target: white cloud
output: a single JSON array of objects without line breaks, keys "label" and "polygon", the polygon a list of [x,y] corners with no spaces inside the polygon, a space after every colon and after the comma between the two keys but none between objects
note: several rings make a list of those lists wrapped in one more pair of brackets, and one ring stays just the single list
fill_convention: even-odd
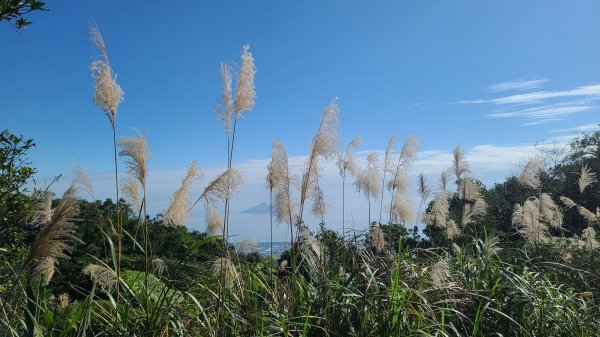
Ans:
[{"label": "white cloud", "polygon": [[511,81],[503,82],[487,86],[486,90],[494,92],[499,92],[513,90],[521,90],[534,89],[540,87],[548,81],[548,79],[525,79],[521,78]]},{"label": "white cloud", "polygon": [[496,112],[485,115],[488,117],[498,119],[501,118],[523,117],[531,121],[522,125],[532,125],[543,124],[552,121],[560,121],[566,116],[580,112],[590,110],[596,108],[595,106],[583,105],[578,105],[580,102],[568,102],[552,105],[547,105],[523,109],[501,112]]},{"label": "white cloud", "polygon": [[570,90],[556,91],[541,91],[507,96],[493,99],[485,99],[467,100],[459,101],[459,103],[466,104],[480,104],[484,103],[501,104],[530,104],[543,102],[545,100],[557,98],[576,97],[583,97],[600,98],[600,84],[593,84],[591,85],[581,86]]},{"label": "white cloud", "polygon": [[551,132],[558,133],[566,133],[564,132],[573,133],[580,133],[584,132],[595,131],[600,129],[600,122],[595,123],[587,124],[569,128],[557,129],[551,131]]}]

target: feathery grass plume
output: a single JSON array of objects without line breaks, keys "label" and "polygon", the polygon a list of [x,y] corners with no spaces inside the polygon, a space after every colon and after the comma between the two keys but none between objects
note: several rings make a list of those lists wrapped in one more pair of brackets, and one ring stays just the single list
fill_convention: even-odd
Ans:
[{"label": "feathery grass plume", "polygon": [[92,281],[96,283],[100,286],[102,290],[108,293],[112,293],[117,286],[118,280],[116,272],[111,269],[106,267],[102,265],[90,264],[83,269],[83,272],[90,277]]},{"label": "feathery grass plume", "polygon": [[151,263],[154,273],[160,276],[167,270],[167,267],[165,263],[162,259],[158,258],[154,258]]},{"label": "feathery grass plume", "polygon": [[212,265],[212,269],[215,274],[221,274],[225,275],[226,281],[226,286],[229,288],[233,286],[235,281],[239,281],[238,278],[238,273],[236,268],[233,262],[229,258],[225,257],[220,257],[215,260]]},{"label": "feathery grass plume", "polygon": [[191,203],[191,186],[194,180],[198,178],[201,174],[197,162],[193,161],[187,171],[186,175],[182,181],[180,187],[175,192],[171,200],[170,206],[165,214],[164,223],[170,226],[185,226],[189,220],[191,215],[190,211]]},{"label": "feathery grass plume", "polygon": [[35,212],[33,216],[31,221],[33,225],[45,225],[49,223],[52,217],[53,212],[52,205],[52,192],[45,190],[35,194]]},{"label": "feathery grass plume", "polygon": [[254,238],[249,238],[245,239],[241,242],[240,243],[237,248],[238,252],[242,254],[249,254],[257,252],[259,245],[258,241]]},{"label": "feathery grass plume", "polygon": [[291,183],[290,179],[288,157],[287,150],[283,144],[279,141],[275,140],[272,146],[272,159],[269,166],[270,172],[270,179],[272,179],[274,198],[275,213],[276,219],[279,223],[286,223],[291,226],[292,222],[293,205],[290,196],[290,187]]},{"label": "feathery grass plume", "polygon": [[324,196],[322,190],[319,185],[315,185],[315,186],[310,192],[313,203],[311,209],[313,215],[321,217],[321,223],[323,223],[323,217],[325,213],[326,213],[328,209],[328,205],[324,202]]},{"label": "feathery grass plume", "polygon": [[462,250],[457,244],[453,242],[452,245],[452,251],[453,251],[455,255],[457,255],[461,254]]},{"label": "feathery grass plume", "polygon": [[[393,176],[392,180],[389,182],[387,187],[391,194],[390,207],[390,222],[393,216],[392,211],[394,207],[394,200],[396,196],[402,195],[407,193],[408,185],[408,180],[407,176],[409,167],[416,157],[416,153],[418,148],[418,139],[414,135],[407,138],[404,143],[400,153],[398,157],[398,161],[395,167],[386,168]],[[383,190],[382,193],[382,198],[381,203],[383,200]]]},{"label": "feathery grass plume", "polygon": [[78,164],[74,170],[74,177],[73,184],[77,185],[81,189],[82,189],[92,197],[94,197],[93,188],[93,187],[85,170],[82,166]]},{"label": "feathery grass plume", "polygon": [[537,160],[533,159],[528,161],[521,174],[517,177],[517,181],[521,184],[529,187],[533,189],[538,189],[541,185],[540,177],[541,173],[541,163]]},{"label": "feathery grass plume", "polygon": [[478,197],[473,204],[469,203],[464,205],[461,223],[463,227],[473,222],[476,218],[487,214],[487,204],[482,197]]},{"label": "feathery grass plume", "polygon": [[23,266],[28,269],[33,267],[39,263],[46,263],[48,258],[56,260],[63,257],[67,257],[67,252],[71,251],[71,242],[80,240],[77,237],[74,223],[75,219],[79,213],[78,201],[76,195],[78,190],[78,186],[72,184],[64,193],[62,198],[54,210],[50,221],[42,227],[35,240],[29,253],[24,262]]},{"label": "feathery grass plume", "polygon": [[449,177],[447,171],[443,171],[440,176],[440,190],[444,192],[448,191],[447,190]]},{"label": "feathery grass plume", "polygon": [[241,173],[236,169],[232,167],[222,173],[208,184],[200,196],[192,206],[193,207],[200,199],[205,198],[206,201],[213,204],[218,200],[223,200],[231,198],[231,197],[242,183],[243,179]]},{"label": "feathery grass plume", "polygon": [[591,171],[587,165],[584,165],[581,169],[581,173],[578,182],[580,193],[583,193],[586,188],[597,181],[596,178],[596,174]]},{"label": "feathery grass plume", "polygon": [[[382,167],[383,174],[382,175],[382,181],[381,185],[386,187],[385,181],[387,171],[394,175],[395,171],[392,164],[393,148],[396,141],[396,135],[391,135],[388,141],[384,155],[384,159]],[[383,222],[382,221],[383,204],[384,194],[384,190],[382,187],[380,198],[380,210],[379,223]]]},{"label": "feathery grass plume", "polygon": [[379,195],[382,188],[379,175],[380,175],[379,161],[376,153],[373,152],[368,155],[367,164],[364,168],[359,171],[356,177],[355,184],[357,192],[361,193],[361,191],[368,200],[369,214],[369,224],[371,224],[371,198],[376,199]]},{"label": "feathery grass plume", "polygon": [[241,57],[241,62],[242,62],[239,73],[236,89],[236,95],[234,104],[235,108],[235,116],[240,118],[242,111],[250,111],[254,106],[254,99],[256,95],[254,84],[255,69],[253,56],[249,51],[250,46],[245,44]]},{"label": "feathery grass plume", "polygon": [[487,240],[483,241],[482,247],[482,251],[484,255],[486,258],[490,258],[493,256],[498,254],[502,249],[500,245],[500,241],[498,237],[494,236],[490,236]]},{"label": "feathery grass plume", "polygon": [[592,252],[599,248],[600,246],[596,238],[596,234],[595,230],[591,227],[588,227],[582,231],[582,236],[581,236],[584,242],[584,247],[587,251]]},{"label": "feathery grass plume", "polygon": [[137,137],[124,136],[119,139],[119,145],[121,148],[119,155],[123,157],[129,157],[126,161],[126,165],[128,168],[129,174],[138,180],[144,190],[146,186],[148,153],[147,142],[145,138],[139,130],[135,128],[132,129],[137,133]]},{"label": "feathery grass plume", "polygon": [[375,226],[371,226],[370,228],[371,244],[374,249],[378,252],[380,252],[384,250],[386,242],[383,230],[377,225]]},{"label": "feathery grass plume", "polygon": [[582,206],[578,205],[577,208],[580,215],[586,219],[589,223],[593,223],[600,220],[600,210],[598,207],[595,214],[586,208]]},{"label": "feathery grass plume", "polygon": [[122,191],[125,196],[129,201],[134,208],[134,210],[141,210],[142,202],[140,194],[140,186],[138,180],[130,176],[128,176],[122,185]]},{"label": "feathery grass plume", "polygon": [[549,227],[560,228],[562,224],[562,214],[558,206],[554,203],[549,195],[542,193],[539,198],[535,197],[528,198],[522,205],[516,204],[513,212],[512,223],[518,230],[530,243],[537,244],[544,242],[547,238],[549,233]]},{"label": "feathery grass plume", "polygon": [[349,172],[352,176],[356,176],[357,172],[357,166],[352,149],[357,149],[361,143],[361,138],[357,137],[347,144],[345,151],[339,154],[338,159],[336,163],[339,170],[339,173],[342,178],[345,178],[346,172]]},{"label": "feathery grass plume", "polygon": [[476,184],[472,177],[465,177],[459,181],[459,191],[462,198],[467,200],[474,201],[481,198],[481,190],[480,186]]},{"label": "feathery grass plume", "polygon": [[109,64],[107,49],[103,38],[96,25],[92,25],[90,29],[90,39],[94,45],[102,54],[101,58],[94,60],[91,65],[92,75],[95,84],[94,91],[94,103],[105,112],[113,128],[115,124],[118,106],[122,102],[124,94],[120,87],[116,82],[116,78]]},{"label": "feathery grass plume", "polygon": [[208,203],[206,203],[206,213],[207,233],[210,235],[217,235],[222,231],[223,222],[221,218],[216,211],[215,208]]},{"label": "feathery grass plume", "polygon": [[217,106],[215,110],[217,118],[222,122],[227,136],[229,136],[231,128],[231,116],[233,107],[232,92],[232,66],[226,63],[221,63],[220,72],[221,79],[222,85],[222,93],[219,105]]},{"label": "feathery grass plume", "polygon": [[391,221],[394,223],[403,223],[405,224],[411,222],[413,218],[413,210],[411,206],[412,202],[410,200],[403,198],[401,194],[397,191],[395,197],[393,201],[391,213],[392,215]]},{"label": "feathery grass plume", "polygon": [[449,205],[448,196],[446,192],[440,191],[435,196],[430,210],[426,214],[424,220],[426,224],[432,226],[440,228],[446,228],[447,220],[449,212]]},{"label": "feathery grass plume", "polygon": [[431,194],[432,193],[431,188],[427,183],[427,181],[425,176],[423,172],[421,172],[418,177],[418,186],[417,191],[421,199],[426,200]]},{"label": "feathery grass plume", "polygon": [[326,257],[321,255],[323,249],[318,242],[313,239],[310,233],[306,227],[302,226],[298,232],[298,251],[303,257],[300,263],[305,265],[310,275],[317,275],[320,273],[321,259]]},{"label": "feathery grass plume", "polygon": [[563,196],[562,196],[559,198],[564,205],[569,208],[576,207],[578,206],[573,200],[567,197]]},{"label": "feathery grass plume", "polygon": [[429,275],[433,286],[436,289],[441,289],[446,285],[449,274],[449,267],[448,263],[445,259],[441,259],[435,263],[432,267]]},{"label": "feathery grass plume", "polygon": [[470,167],[467,161],[463,151],[458,145],[453,151],[453,164],[451,168],[452,173],[454,174],[457,180],[461,180],[461,177],[465,174],[470,172]]},{"label": "feathery grass plume", "polygon": [[61,293],[58,297],[58,304],[61,309],[66,309],[70,303],[70,299],[68,294],[66,293]]},{"label": "feathery grass plume", "polygon": [[55,268],[58,261],[52,257],[47,256],[41,259],[39,263],[34,266],[32,273],[33,279],[33,283],[37,285],[40,281],[41,276],[44,275],[44,285],[48,285],[53,276],[55,272]]},{"label": "feathery grass plume", "polygon": [[305,203],[309,196],[312,190],[318,183],[319,172],[318,169],[318,163],[319,157],[327,159],[336,153],[336,149],[338,144],[338,130],[337,132],[339,109],[335,100],[324,110],[321,120],[319,128],[311,144],[310,153],[307,161],[303,169],[300,187],[300,203],[299,218],[302,219]]}]

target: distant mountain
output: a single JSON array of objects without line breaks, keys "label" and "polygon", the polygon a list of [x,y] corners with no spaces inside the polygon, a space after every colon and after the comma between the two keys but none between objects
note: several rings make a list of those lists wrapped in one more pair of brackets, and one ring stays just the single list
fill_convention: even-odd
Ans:
[{"label": "distant mountain", "polygon": [[241,213],[254,214],[268,214],[270,213],[270,209],[269,204],[263,202],[256,205],[241,211]]}]

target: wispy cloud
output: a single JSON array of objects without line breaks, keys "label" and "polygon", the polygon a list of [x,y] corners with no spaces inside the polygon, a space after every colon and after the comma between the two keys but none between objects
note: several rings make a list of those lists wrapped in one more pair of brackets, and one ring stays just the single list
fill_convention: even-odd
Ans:
[{"label": "wispy cloud", "polygon": [[485,115],[488,117],[497,119],[521,117],[530,121],[522,125],[536,125],[543,124],[554,121],[559,121],[563,119],[563,117],[576,113],[589,110],[596,108],[595,106],[587,105],[583,105],[578,102],[567,102],[551,105],[546,105],[523,109],[497,112],[492,113]]},{"label": "wispy cloud", "polygon": [[583,97],[600,98],[600,84],[594,84],[590,85],[582,86],[570,90],[554,91],[540,91],[528,93],[511,95],[492,99],[486,99],[464,100],[458,102],[462,104],[481,104],[485,103],[500,104],[528,104],[539,103],[549,99],[572,97]]},{"label": "wispy cloud", "polygon": [[578,133],[592,131],[600,130],[600,122],[595,123],[587,124],[569,128],[557,129],[551,131],[551,132],[558,133]]},{"label": "wispy cloud", "polygon": [[526,90],[538,88],[545,84],[549,79],[527,79],[521,78],[511,81],[503,82],[487,86],[485,89],[489,91],[496,92],[508,91],[513,90]]}]

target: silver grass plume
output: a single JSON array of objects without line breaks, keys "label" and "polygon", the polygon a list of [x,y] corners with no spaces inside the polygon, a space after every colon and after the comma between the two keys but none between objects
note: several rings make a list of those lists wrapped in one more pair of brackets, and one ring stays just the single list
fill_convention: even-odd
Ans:
[{"label": "silver grass plume", "polygon": [[67,252],[71,251],[71,243],[79,240],[76,235],[74,222],[79,213],[78,201],[76,195],[79,189],[77,185],[72,184],[64,193],[59,203],[53,211],[49,222],[42,227],[35,240],[29,253],[24,262],[23,266],[27,269],[34,268],[36,264],[40,263],[42,264],[47,263],[48,258],[56,260],[60,258],[67,257]]},{"label": "silver grass plume", "polygon": [[212,204],[217,200],[221,200],[230,199],[233,194],[241,184],[243,180],[241,173],[236,169],[232,167],[222,173],[207,185],[200,197],[195,201],[194,206],[200,199],[204,198],[208,202]]},{"label": "silver grass plume", "polygon": [[584,247],[587,251],[592,252],[596,250],[600,247],[600,245],[596,239],[596,234],[595,230],[591,227],[587,227],[587,228],[583,230],[582,235],[581,237],[584,242]]},{"label": "silver grass plume", "polygon": [[137,133],[137,137],[124,136],[119,139],[119,145],[121,149],[118,156],[127,157],[126,164],[130,175],[137,179],[144,190],[146,186],[147,172],[147,165],[149,154],[146,139],[138,129],[132,128]]},{"label": "silver grass plume", "polygon": [[392,204],[392,208],[391,212],[392,216],[391,220],[395,223],[408,223],[412,221],[413,217],[413,210],[411,206],[412,202],[408,199],[404,198],[400,190],[397,190]]},{"label": "silver grass plume", "polygon": [[152,268],[155,274],[159,276],[163,276],[162,275],[166,270],[167,272],[167,267],[165,263],[162,259],[158,258],[154,258],[152,261]]},{"label": "silver grass plume", "polygon": [[515,205],[512,218],[513,225],[518,229],[519,233],[525,237],[531,243],[538,244],[547,240],[549,227],[561,228],[562,224],[562,214],[557,206],[548,194],[542,193],[539,198],[535,197],[531,197],[524,202],[523,205],[517,204]]},{"label": "silver grass plume", "polygon": [[199,170],[197,162],[193,161],[187,171],[186,175],[183,179],[179,188],[175,192],[171,200],[170,206],[165,214],[164,220],[167,225],[174,226],[185,226],[189,220],[191,215],[190,211],[191,203],[191,186],[194,180],[198,178],[202,174]]},{"label": "silver grass plume", "polygon": [[94,93],[94,103],[105,112],[112,126],[114,127],[117,113],[118,105],[122,102],[124,94],[121,88],[116,82],[116,76],[111,68],[109,64],[107,49],[103,38],[96,25],[92,25],[90,32],[90,38],[95,47],[102,53],[101,58],[94,60],[91,65],[92,76],[95,84]]},{"label": "silver grass plume", "polygon": [[595,173],[592,173],[591,169],[586,165],[584,165],[581,169],[581,173],[578,182],[580,193],[583,193],[586,188],[597,181]]},{"label": "silver grass plume", "polygon": [[446,285],[449,274],[449,265],[445,259],[441,259],[435,263],[432,267],[430,273],[430,277],[432,284],[435,289],[439,289],[444,287]]},{"label": "silver grass plume", "polygon": [[440,190],[444,192],[448,191],[447,190],[449,177],[448,178],[448,173],[447,171],[443,171],[440,176]]},{"label": "silver grass plume", "polygon": [[371,243],[373,248],[378,252],[380,252],[384,250],[386,245],[385,236],[383,231],[380,226],[375,225],[377,226],[371,226],[370,229]]},{"label": "silver grass plume", "polygon": [[234,106],[235,108],[235,116],[240,117],[243,111],[251,111],[255,103],[254,101],[256,94],[254,86],[254,78],[256,70],[255,69],[253,56],[249,51],[249,45],[244,45],[241,57],[241,65],[238,77]]},{"label": "silver grass plume", "polygon": [[427,183],[427,182],[426,178],[423,172],[421,172],[418,177],[418,186],[417,191],[421,200],[426,200],[430,197],[431,193],[432,193],[431,188]]},{"label": "silver grass plume", "polygon": [[577,207],[578,205],[571,199],[567,197],[563,196],[562,196],[559,198],[563,204],[569,208]]},{"label": "silver grass plume", "polygon": [[493,256],[498,254],[502,249],[500,245],[500,241],[498,237],[494,236],[490,236],[487,240],[483,242],[482,247],[482,251],[483,255],[487,258],[491,258]]},{"label": "silver grass plume", "polygon": [[327,159],[336,153],[336,149],[338,145],[338,133],[337,129],[339,121],[339,108],[334,100],[324,111],[321,119],[319,128],[312,142],[308,160],[305,164],[301,180],[300,191],[300,219],[304,209],[304,205],[311,191],[317,184],[319,175],[318,168],[318,163],[319,157]]},{"label": "silver grass plume", "polygon": [[41,225],[43,226],[49,223],[51,220],[53,212],[52,205],[52,192],[47,190],[43,190],[36,194],[35,201],[35,212],[33,216],[32,223],[34,225]]},{"label": "silver grass plume", "polygon": [[462,198],[468,200],[473,201],[477,199],[481,198],[481,193],[480,188],[471,177],[465,177],[459,181],[459,191]]},{"label": "silver grass plume", "polygon": [[206,203],[206,213],[207,233],[210,235],[217,235],[222,231],[223,222],[221,218],[217,212],[216,212],[215,208],[208,203]]},{"label": "silver grass plume", "polygon": [[235,283],[239,282],[238,277],[238,273],[236,268],[234,264],[229,258],[225,257],[220,257],[215,260],[212,265],[212,269],[215,274],[221,275],[225,275],[226,287],[231,288]]},{"label": "silver grass plume", "polygon": [[471,223],[478,217],[485,215],[487,212],[487,204],[483,198],[479,197],[471,204],[470,202],[464,205],[462,218],[461,223],[463,227]]},{"label": "silver grass plume", "polygon": [[[400,152],[396,166],[388,169],[386,168],[392,175],[392,179],[388,184],[387,188],[391,193],[392,197],[390,203],[390,221],[392,220],[394,207],[396,198],[407,193],[408,187],[408,169],[416,157],[418,146],[418,142],[417,137],[413,135],[406,139]],[[382,192],[382,202],[383,200],[383,190]]]},{"label": "silver grass plume", "polygon": [[272,184],[274,197],[274,205],[276,220],[280,223],[286,223],[291,226],[292,222],[293,205],[290,198],[290,181],[288,157],[287,150],[283,144],[279,141],[275,140],[272,146],[272,159],[269,166],[270,172],[270,179],[272,180]]},{"label": "silver grass plume", "polygon": [[357,191],[364,194],[367,199],[374,198],[378,198],[380,192],[382,188],[379,177],[380,173],[380,166],[378,157],[376,153],[373,152],[368,155],[367,161],[367,165],[363,169],[358,172],[355,183]]},{"label": "silver grass plume", "polygon": [[90,264],[83,269],[83,272],[88,275],[91,279],[93,281],[100,286],[102,290],[108,293],[112,293],[116,287],[118,282],[117,275],[115,271],[102,265]]},{"label": "silver grass plume", "polygon": [[80,189],[85,191],[87,193],[92,197],[94,197],[93,188],[93,187],[85,170],[81,165],[77,165],[73,172],[74,177],[73,184],[77,185]]},{"label": "silver grass plume", "polygon": [[231,127],[231,116],[233,107],[232,92],[232,69],[231,65],[225,63],[221,63],[220,73],[222,85],[222,92],[221,99],[219,104],[215,110],[217,117],[223,124],[227,137],[230,133]]},{"label": "silver grass plume", "polygon": [[339,173],[342,178],[346,178],[345,177],[346,172],[349,172],[352,177],[356,176],[357,172],[357,166],[352,149],[356,149],[360,146],[361,140],[357,137],[352,140],[347,146],[345,151],[340,154],[337,161],[337,166],[339,170]]},{"label": "silver grass plume", "polygon": [[328,209],[328,205],[326,204],[324,200],[324,196],[322,190],[317,184],[310,192],[313,203],[311,209],[313,215],[322,217],[326,213]]},{"label": "silver grass plume", "polygon": [[134,208],[134,210],[140,210],[142,206],[142,202],[140,192],[140,185],[137,179],[130,176],[128,176],[123,183],[121,188],[123,193],[130,203]]},{"label": "silver grass plume", "polygon": [[453,151],[453,164],[451,168],[452,172],[459,181],[463,175],[470,172],[470,167],[467,161],[463,151],[460,147],[456,147]]},{"label": "silver grass plume", "polygon": [[254,238],[247,238],[242,241],[238,246],[238,252],[242,254],[249,254],[257,252],[259,245],[258,241]]},{"label": "silver grass plume", "polygon": [[517,181],[521,184],[529,187],[533,189],[538,189],[541,185],[540,177],[541,173],[541,163],[536,160],[529,160],[523,170],[521,174],[517,177]]},{"label": "silver grass plume", "polygon": [[591,211],[584,207],[579,205],[577,208],[580,215],[586,219],[589,223],[593,223],[599,221],[600,219],[600,208],[596,208],[596,213],[591,212]]},{"label": "silver grass plume", "polygon": [[48,256],[41,259],[39,263],[34,267],[32,272],[34,285],[40,284],[40,279],[43,274],[44,278],[44,285],[48,285],[54,274],[57,262],[55,258]]},{"label": "silver grass plume", "polygon": [[435,195],[430,211],[426,213],[424,218],[424,222],[428,225],[440,228],[446,228],[449,211],[449,207],[448,196],[445,192],[441,191]]}]

